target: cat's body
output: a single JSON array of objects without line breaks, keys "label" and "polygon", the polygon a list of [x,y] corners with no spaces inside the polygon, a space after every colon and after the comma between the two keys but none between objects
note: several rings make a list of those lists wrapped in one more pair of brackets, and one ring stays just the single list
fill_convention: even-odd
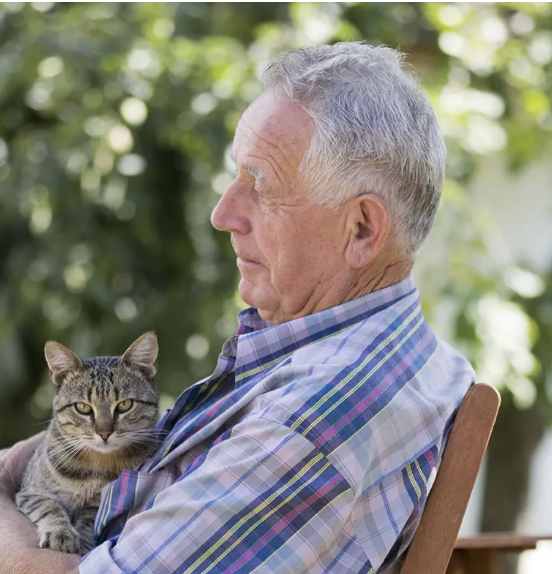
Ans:
[{"label": "cat's body", "polygon": [[16,497],[16,505],[37,525],[40,546],[66,552],[86,554],[94,545],[93,526],[103,486],[117,478],[123,469],[136,467],[155,450],[157,444],[155,425],[157,419],[158,395],[153,379],[156,371],[157,341],[154,333],[146,333],[132,345],[122,357],[101,357],[82,361],[70,351],[58,343],[48,342],[46,346],[46,356],[56,388],[53,404],[53,417],[43,442],[34,454],[26,469],[20,491]]}]

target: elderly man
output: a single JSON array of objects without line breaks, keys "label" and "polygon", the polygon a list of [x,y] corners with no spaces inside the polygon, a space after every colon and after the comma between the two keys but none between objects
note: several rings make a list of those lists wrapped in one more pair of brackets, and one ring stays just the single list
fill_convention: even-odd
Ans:
[{"label": "elderly man", "polygon": [[230,232],[240,274],[239,295],[251,307],[240,314],[238,333],[225,342],[214,375],[185,390],[159,424],[166,437],[160,450],[138,470],[129,470],[105,489],[96,523],[97,547],[79,563],[79,557],[38,549],[33,528],[11,503],[19,466],[37,441],[14,448],[2,459],[0,518],[0,572],[35,572],[130,573],[371,573],[396,571],[414,532],[438,468],[451,421],[475,374],[465,359],[433,334],[424,319],[410,273],[415,255],[430,230],[438,206],[443,179],[445,150],[430,103],[411,75],[403,70],[401,54],[389,48],[346,43],[285,52],[269,62],[261,77],[264,93],[248,108],[239,122],[232,149],[238,173],[211,215],[215,228]]}]

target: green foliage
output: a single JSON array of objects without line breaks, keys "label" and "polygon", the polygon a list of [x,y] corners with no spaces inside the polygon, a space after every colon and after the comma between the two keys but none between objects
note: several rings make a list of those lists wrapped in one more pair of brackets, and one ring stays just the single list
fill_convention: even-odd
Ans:
[{"label": "green foliage", "polygon": [[[448,178],[445,188],[439,241],[448,248],[428,263],[428,276],[420,278],[428,315],[436,324],[444,306],[451,306],[452,335],[478,365],[501,361],[508,386],[526,402],[537,395],[526,388],[545,384],[531,352],[536,332],[529,302],[503,283],[504,270],[493,265],[485,238],[486,221],[478,215],[464,188],[481,156],[505,151],[515,168],[550,150],[551,110],[552,11],[548,3],[463,4],[459,3],[149,3],[4,3],[0,9],[0,409],[0,447],[34,431],[28,426],[47,417],[51,390],[42,358],[44,341],[55,338],[84,356],[121,353],[142,331],[155,329],[161,345],[158,383],[167,401],[213,368],[222,340],[233,332],[239,303],[235,295],[236,271],[228,238],[210,228],[209,213],[232,177],[225,155],[241,112],[258,93],[255,72],[273,55],[290,47],[352,39],[400,47],[420,72],[440,117],[449,152]],[[487,332],[481,325],[482,314],[499,313],[505,307],[523,329],[519,342],[526,360],[512,363],[508,348],[494,355],[493,324]]]},{"label": "green foliage", "polygon": [[0,355],[3,365],[0,392],[0,442],[6,444],[30,431],[29,420],[40,420],[48,413],[51,388],[42,357],[45,340],[57,339],[84,356],[121,353],[138,334],[155,328],[160,340],[159,386],[167,396],[176,396],[184,387],[205,375],[215,362],[221,342],[233,331],[236,309],[233,301],[235,270],[227,238],[211,229],[208,216],[218,197],[211,190],[239,114],[253,97],[252,80],[254,74],[245,47],[256,20],[263,21],[263,9],[247,17],[237,14],[227,22],[233,38],[212,33],[223,28],[224,12],[202,4],[89,4],[5,5],[2,10],[0,103],[2,110],[0,133],[3,156],[0,179]]}]

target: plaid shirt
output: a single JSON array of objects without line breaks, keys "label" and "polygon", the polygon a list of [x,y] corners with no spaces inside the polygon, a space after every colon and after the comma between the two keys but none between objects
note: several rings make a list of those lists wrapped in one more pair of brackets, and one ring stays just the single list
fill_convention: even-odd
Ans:
[{"label": "plaid shirt", "polygon": [[156,573],[175,572],[183,574],[304,573],[350,574],[395,571],[414,532],[440,462],[443,446],[455,412],[475,376],[466,359],[432,333],[424,319],[411,276],[400,283],[327,310],[276,326],[262,320],[253,308],[240,313],[238,334],[225,342],[214,375],[186,389],[158,424],[166,438],[156,455],[137,470],[127,470],[104,490],[96,522],[97,547],[82,560],[80,573]]}]

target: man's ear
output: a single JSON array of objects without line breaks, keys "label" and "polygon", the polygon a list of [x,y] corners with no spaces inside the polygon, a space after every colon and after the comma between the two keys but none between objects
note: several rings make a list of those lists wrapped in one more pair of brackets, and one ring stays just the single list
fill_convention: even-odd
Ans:
[{"label": "man's ear", "polygon": [[146,333],[133,342],[131,346],[127,350],[122,357],[121,361],[127,365],[136,367],[144,371],[146,375],[149,379],[153,379],[157,371],[158,342],[155,333],[150,331]]},{"label": "man's ear", "polygon": [[381,252],[386,242],[391,229],[391,222],[388,209],[381,197],[373,193],[367,193],[352,199],[349,204],[347,221],[349,229],[349,241],[346,248],[345,257],[348,264],[354,268],[362,268]]},{"label": "man's ear", "polygon": [[81,359],[66,347],[55,341],[47,341],[45,345],[45,355],[49,368],[51,379],[56,386],[60,386],[68,373],[82,371],[83,367]]}]

